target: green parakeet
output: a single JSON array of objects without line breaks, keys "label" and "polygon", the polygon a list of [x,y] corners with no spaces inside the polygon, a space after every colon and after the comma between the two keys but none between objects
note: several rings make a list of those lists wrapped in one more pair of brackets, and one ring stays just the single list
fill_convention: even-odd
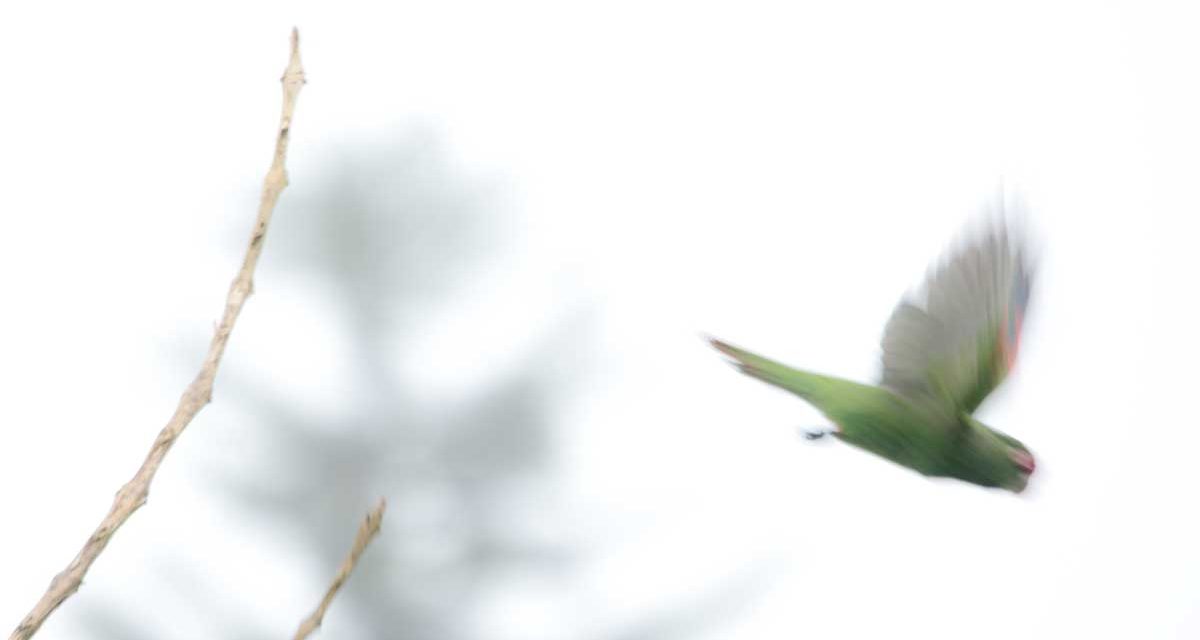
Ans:
[{"label": "green parakeet", "polygon": [[918,295],[909,295],[896,307],[882,334],[882,379],[874,386],[796,369],[712,338],[712,345],[731,358],[742,372],[793,393],[818,408],[835,426],[833,433],[839,439],[928,476],[955,478],[978,485],[1022,492],[1035,469],[1034,457],[1023,443],[976,420],[972,415],[989,393],[1001,383],[1014,364],[1031,287],[1032,271],[1024,245],[1000,222],[986,229],[929,272]]}]

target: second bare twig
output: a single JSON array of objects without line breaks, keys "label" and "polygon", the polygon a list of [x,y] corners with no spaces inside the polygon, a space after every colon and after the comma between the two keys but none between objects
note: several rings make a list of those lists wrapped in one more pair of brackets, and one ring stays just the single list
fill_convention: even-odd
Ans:
[{"label": "second bare twig", "polygon": [[311,634],[321,625],[323,618],[335,595],[346,581],[356,565],[361,555],[374,536],[378,533],[386,506],[386,501],[381,499],[378,505],[369,513],[361,524],[350,552],[343,562],[317,609],[304,620],[294,636],[294,640],[303,640]]}]

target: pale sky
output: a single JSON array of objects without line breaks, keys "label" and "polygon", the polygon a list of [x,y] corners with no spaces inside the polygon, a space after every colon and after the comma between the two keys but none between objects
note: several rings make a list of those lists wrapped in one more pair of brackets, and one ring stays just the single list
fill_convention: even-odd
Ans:
[{"label": "pale sky", "polygon": [[[403,601],[414,622],[390,636],[502,639],[713,638],[1191,638],[1200,636],[1200,465],[1195,396],[1200,148],[1200,8],[1185,2],[445,3],[207,3],[185,11],[165,3],[11,4],[0,10],[0,213],[0,281],[6,294],[0,412],[0,623],[14,626],[78,549],[138,464],[197,366],[244,245],[271,151],[289,28],[299,26],[308,79],[294,120],[290,173],[256,283],[209,405],[169,456],[149,498],[39,638],[285,638],[316,603],[363,514],[380,494],[393,505],[382,531],[316,637],[379,638],[370,613]],[[920,476],[836,442],[807,443],[798,429],[821,426],[819,413],[792,397],[738,375],[701,341],[709,333],[804,368],[866,381],[877,375],[878,339],[892,306],[980,215],[1002,186],[1025,200],[1040,267],[1019,366],[980,417],[1029,444],[1040,467],[1023,497]],[[530,555],[487,565],[464,550],[493,532]],[[533,428],[497,389],[547,378],[523,396],[543,424],[535,439],[504,431]],[[437,454],[459,422],[492,434],[447,463]],[[350,202],[380,203],[360,236],[344,231]],[[412,430],[411,444],[387,449],[375,440]],[[523,460],[536,441],[538,463],[509,469],[502,461]],[[296,513],[321,527],[319,536],[281,515]],[[477,534],[463,522],[488,513]]]}]

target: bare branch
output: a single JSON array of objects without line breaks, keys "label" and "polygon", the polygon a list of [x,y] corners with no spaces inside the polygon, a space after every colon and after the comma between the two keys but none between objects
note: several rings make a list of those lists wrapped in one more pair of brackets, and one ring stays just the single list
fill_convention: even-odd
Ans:
[{"label": "bare branch", "polygon": [[298,33],[294,28],[291,37],[290,60],[282,78],[283,104],[273,161],[265,179],[256,221],[241,268],[229,290],[222,319],[217,327],[201,369],[183,394],[173,415],[158,435],[143,463],[131,480],[118,491],[110,510],[69,565],[54,578],[43,596],[10,636],[10,640],[26,640],[34,635],[52,612],[79,588],[88,570],[105,548],[114,534],[147,499],[151,482],[169,450],[198,412],[211,401],[213,384],[221,358],[237,318],[253,287],[253,273],[262,251],[264,238],[279,195],[287,185],[285,162],[293,113],[299,92],[306,80],[299,56]]},{"label": "bare branch", "polygon": [[368,513],[360,527],[349,555],[345,559],[317,609],[302,623],[294,636],[294,640],[303,640],[315,631],[321,625],[324,616],[335,595],[346,581],[356,565],[359,558],[371,540],[378,533],[386,506],[386,501],[382,498],[375,509]]}]

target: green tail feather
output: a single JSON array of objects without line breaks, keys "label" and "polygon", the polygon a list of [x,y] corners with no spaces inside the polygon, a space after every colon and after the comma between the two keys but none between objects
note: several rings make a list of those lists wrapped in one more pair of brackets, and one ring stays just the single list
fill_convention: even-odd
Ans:
[{"label": "green tail feather", "polygon": [[710,344],[733,360],[736,367],[745,374],[786,390],[820,407],[829,390],[831,380],[825,376],[795,369],[713,338],[709,338]]}]

